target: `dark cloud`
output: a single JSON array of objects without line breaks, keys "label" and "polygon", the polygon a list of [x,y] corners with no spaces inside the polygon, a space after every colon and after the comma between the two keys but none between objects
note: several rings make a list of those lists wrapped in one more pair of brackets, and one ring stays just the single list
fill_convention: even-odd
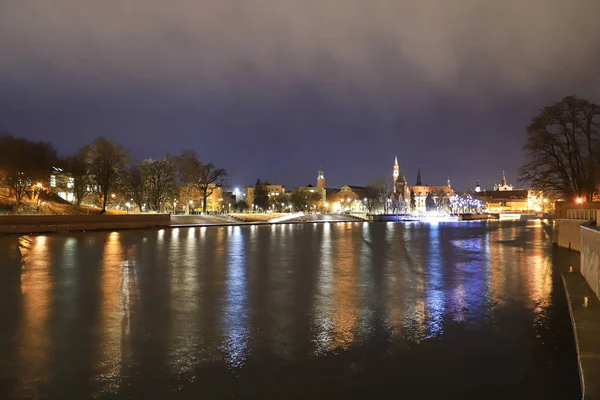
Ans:
[{"label": "dark cloud", "polygon": [[[318,0],[88,1],[59,0],[45,1],[9,0],[0,3],[0,103],[14,114],[0,129],[26,130],[38,125],[19,121],[35,119],[46,122],[45,116],[65,115],[65,106],[77,113],[81,122],[70,124],[60,121],[61,129],[97,132],[96,126],[153,131],[158,125],[188,133],[201,128],[213,135],[239,135],[240,131],[278,144],[277,152],[286,151],[280,135],[322,140],[326,150],[314,158],[322,158],[340,146],[356,158],[358,154],[344,140],[361,144],[386,142],[396,148],[421,145],[423,134],[436,138],[437,143],[445,143],[444,131],[463,143],[453,148],[473,151],[485,126],[487,137],[507,136],[503,129],[516,130],[545,101],[574,93],[594,99],[600,95],[598,80],[593,78],[600,65],[600,26],[597,22],[600,6],[596,0],[560,1],[556,0],[502,1],[458,0],[409,2],[396,0]],[[491,116],[476,126],[469,122],[475,112]],[[518,154],[521,143],[508,134],[512,150]],[[418,157],[407,153],[406,158],[412,169]],[[433,153],[444,164],[449,164],[448,155]],[[520,125],[505,125],[503,118],[511,118]],[[351,171],[364,180],[366,172]],[[143,120],[159,120],[156,124],[143,124]],[[511,108],[526,107],[527,114]],[[174,134],[185,142],[186,134]],[[257,166],[257,175],[267,169]],[[468,175],[463,168],[454,173]]]}]

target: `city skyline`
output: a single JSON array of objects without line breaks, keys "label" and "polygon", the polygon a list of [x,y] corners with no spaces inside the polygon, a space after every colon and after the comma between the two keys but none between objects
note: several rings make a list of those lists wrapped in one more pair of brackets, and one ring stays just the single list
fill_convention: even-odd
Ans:
[{"label": "city skyline", "polygon": [[94,2],[71,7],[69,1],[59,0],[47,4],[25,0],[0,4],[0,51],[4,56],[0,71],[0,131],[34,140],[52,141],[61,155],[71,154],[99,135],[120,141],[135,159],[178,153],[183,148],[196,149],[201,159],[228,169],[232,185],[245,185],[260,178],[294,187],[312,182],[319,165],[325,168],[330,186],[366,185],[370,179],[388,175],[390,157],[396,154],[410,184],[419,164],[427,184],[443,184],[449,175],[457,188],[472,188],[478,180],[483,187],[492,188],[504,169],[510,181],[517,185],[517,168],[524,164],[525,127],[541,108],[571,94],[597,101],[600,89],[593,81],[600,62],[595,55],[600,46],[600,26],[593,21],[595,2],[532,1],[525,7],[517,0],[474,5],[465,0],[452,3],[431,1],[410,5],[394,2],[333,1],[311,5],[301,1],[262,5],[213,1],[145,2],[142,14],[129,2]]}]

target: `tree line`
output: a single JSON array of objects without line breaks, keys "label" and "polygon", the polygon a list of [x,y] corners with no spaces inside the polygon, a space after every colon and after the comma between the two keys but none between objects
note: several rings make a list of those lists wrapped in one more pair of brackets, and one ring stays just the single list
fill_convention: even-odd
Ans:
[{"label": "tree line", "polygon": [[98,204],[104,213],[110,198],[114,192],[125,193],[141,210],[162,211],[166,203],[175,198],[181,198],[188,210],[190,200],[194,193],[199,193],[202,199],[202,211],[206,212],[207,200],[216,188],[226,184],[227,173],[225,169],[216,167],[212,162],[202,163],[194,150],[183,150],[180,155],[174,156],[167,154],[159,159],[146,159],[131,163],[129,152],[120,143],[100,136],[79,150],[75,155],[63,158],[58,157],[55,149],[49,142],[33,141],[5,134],[0,136],[0,179],[2,184],[9,187],[11,194],[18,204],[26,196],[30,196],[34,182],[47,180],[52,167],[58,167],[70,174],[75,202],[78,206],[89,196],[95,196]]}]

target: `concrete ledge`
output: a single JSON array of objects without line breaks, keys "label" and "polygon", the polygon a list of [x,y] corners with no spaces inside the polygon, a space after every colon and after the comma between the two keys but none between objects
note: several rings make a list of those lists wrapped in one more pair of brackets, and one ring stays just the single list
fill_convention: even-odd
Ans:
[{"label": "concrete ledge", "polygon": [[581,243],[580,226],[589,221],[582,220],[557,219],[555,223],[553,235],[553,242],[560,247],[568,248],[579,252],[581,248]]},{"label": "concrete ledge", "polygon": [[170,214],[135,214],[133,215],[49,215],[0,216],[0,234],[9,234],[44,233],[66,231],[112,230],[115,229],[140,229],[158,227],[170,227]]},{"label": "concrete ledge", "polygon": [[[571,273],[563,273],[562,278],[567,298],[575,339],[583,399],[600,399],[600,302],[577,269],[576,270]],[[589,307],[584,307],[584,296],[589,298]]]}]

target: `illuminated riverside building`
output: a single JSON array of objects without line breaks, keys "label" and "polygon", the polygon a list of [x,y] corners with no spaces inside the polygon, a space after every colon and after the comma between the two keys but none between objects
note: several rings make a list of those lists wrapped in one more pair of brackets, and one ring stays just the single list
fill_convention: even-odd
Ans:
[{"label": "illuminated riverside building", "polygon": [[[427,202],[427,198],[430,193],[433,204],[438,209],[447,209],[455,197],[455,194],[451,187],[451,183],[449,177],[446,186],[431,186],[422,184],[420,169],[418,167],[416,185],[410,187],[409,191],[414,193],[415,201],[415,207],[414,212],[421,213],[428,211]],[[409,207],[410,205],[410,195],[409,197]]]},{"label": "illuminated riverside building", "polygon": [[477,190],[479,184],[478,182],[474,196],[484,202],[487,211],[492,213],[532,211],[543,212],[548,210],[547,200],[543,195],[543,193],[527,189],[515,189],[513,185],[507,183],[505,172],[503,170],[501,184],[494,184],[494,190]]}]

